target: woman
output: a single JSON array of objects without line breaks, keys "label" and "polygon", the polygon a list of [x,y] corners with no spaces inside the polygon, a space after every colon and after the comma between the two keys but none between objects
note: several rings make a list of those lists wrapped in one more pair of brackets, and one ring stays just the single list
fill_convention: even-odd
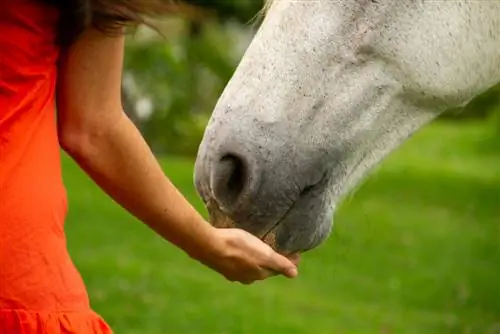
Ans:
[{"label": "woman", "polygon": [[121,105],[120,86],[124,45],[123,26],[140,23],[151,13],[165,14],[172,9],[161,2],[133,0],[110,1],[52,0],[0,0],[0,289],[0,334],[61,333],[111,333],[109,326],[91,310],[84,285],[67,252],[63,226],[67,208],[65,189],[61,177],[60,146],[77,162],[98,185],[123,207],[166,239],[182,249],[194,259],[215,270],[231,281],[250,283],[279,273],[292,278],[298,274],[293,261],[275,253],[258,239],[241,230],[231,229],[220,230],[212,227],[198,214],[166,178],[141,135],[124,113]]}]

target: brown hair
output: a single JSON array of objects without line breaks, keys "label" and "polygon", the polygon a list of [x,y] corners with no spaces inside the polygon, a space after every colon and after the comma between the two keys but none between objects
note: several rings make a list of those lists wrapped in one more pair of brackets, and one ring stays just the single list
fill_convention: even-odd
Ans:
[{"label": "brown hair", "polygon": [[133,27],[141,24],[145,24],[155,28],[152,19],[165,16],[169,14],[182,12],[184,6],[179,2],[175,0],[43,0],[44,2],[57,7],[61,12],[59,27],[59,41],[61,45],[66,46],[70,44],[88,27],[92,26],[107,34],[123,34],[124,28]]}]

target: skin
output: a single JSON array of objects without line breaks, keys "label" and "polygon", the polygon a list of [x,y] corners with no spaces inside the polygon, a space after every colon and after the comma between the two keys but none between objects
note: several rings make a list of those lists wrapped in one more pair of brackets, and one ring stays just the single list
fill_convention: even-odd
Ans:
[{"label": "skin", "polygon": [[57,101],[60,143],[63,148],[87,173],[97,184],[119,204],[167,240],[185,251],[188,255],[220,273],[229,280],[248,284],[276,274],[282,274],[291,278],[297,276],[296,259],[290,260],[278,254],[257,238],[239,229],[222,230],[214,228],[203,219],[178,191],[164,174],[149,148],[137,129],[127,117],[122,109],[120,93],[124,46],[124,37],[107,37],[98,31],[90,29],[62,55],[59,70]]},{"label": "skin", "polygon": [[496,1],[465,1],[367,0],[335,1],[327,0],[305,1],[280,0],[270,4],[265,19],[220,98],[211,117],[198,152],[195,171],[195,183],[212,216],[214,225],[221,227],[240,227],[262,239],[282,253],[300,253],[316,247],[326,240],[331,230],[335,208],[344,196],[385,157],[415,132],[449,108],[464,105],[474,97],[500,81],[500,3]]}]

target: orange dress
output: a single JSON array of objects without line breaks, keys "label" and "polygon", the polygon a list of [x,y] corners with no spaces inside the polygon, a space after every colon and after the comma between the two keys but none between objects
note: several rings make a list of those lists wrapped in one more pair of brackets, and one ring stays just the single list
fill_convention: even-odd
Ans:
[{"label": "orange dress", "polygon": [[59,11],[36,0],[0,0],[0,334],[43,334],[69,333],[80,334],[108,334],[112,331],[101,318],[91,310],[85,286],[67,251],[64,224],[67,208],[67,199],[61,173],[60,149],[57,134],[55,106],[55,86],[57,75],[56,62],[60,51],[55,42]]}]

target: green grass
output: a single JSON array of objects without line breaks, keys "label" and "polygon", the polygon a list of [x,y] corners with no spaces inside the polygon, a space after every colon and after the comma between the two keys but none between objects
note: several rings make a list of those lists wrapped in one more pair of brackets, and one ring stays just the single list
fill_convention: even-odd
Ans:
[{"label": "green grass", "polygon": [[[481,124],[457,125],[436,124],[423,130],[387,159],[357,192],[345,201],[336,217],[334,231],[327,243],[303,257],[299,277],[294,280],[275,278],[250,286],[229,283],[162,240],[126,213],[98,190],[69,160],[65,159],[65,177],[70,199],[70,209],[67,228],[70,251],[88,286],[93,306],[120,334],[154,334],[179,333],[208,334],[305,333],[309,334],[366,333],[402,333],[406,334],[457,333],[486,334],[500,333],[500,150],[491,150],[490,130]],[[200,210],[204,210],[192,187],[192,161],[170,158],[163,160],[165,171],[182,191]]]}]

